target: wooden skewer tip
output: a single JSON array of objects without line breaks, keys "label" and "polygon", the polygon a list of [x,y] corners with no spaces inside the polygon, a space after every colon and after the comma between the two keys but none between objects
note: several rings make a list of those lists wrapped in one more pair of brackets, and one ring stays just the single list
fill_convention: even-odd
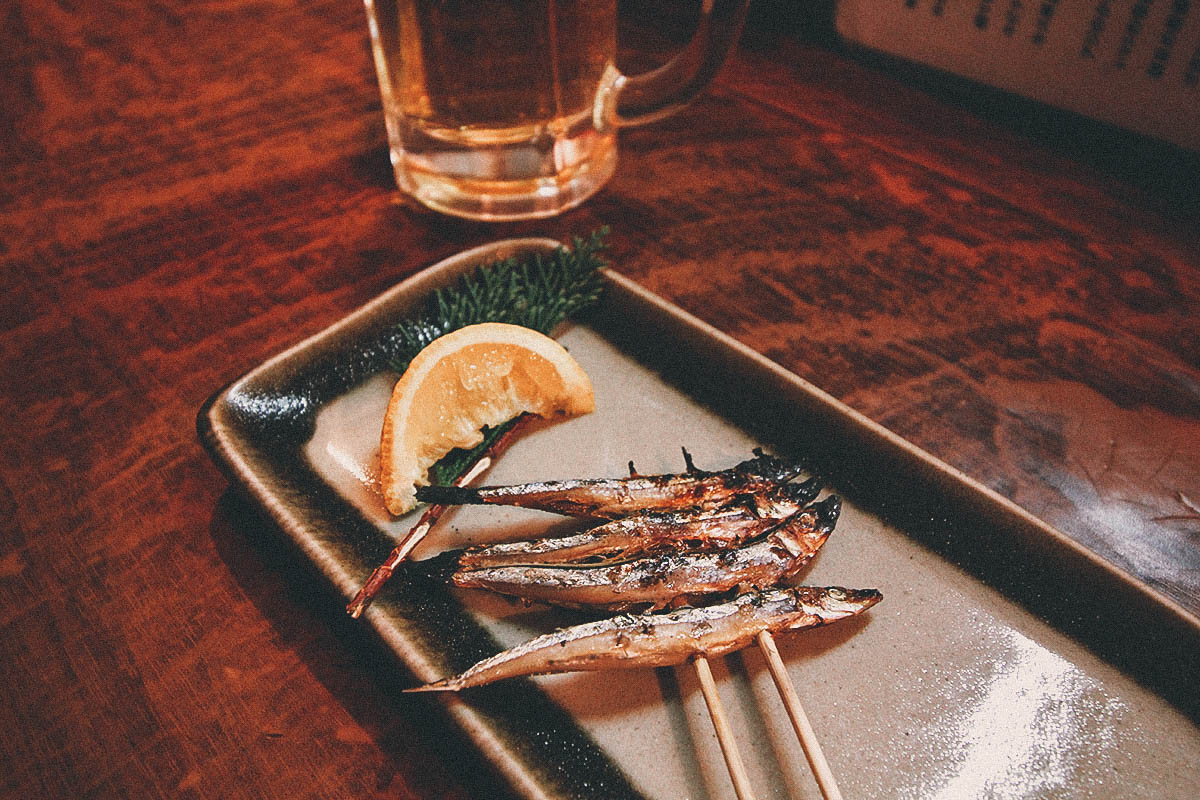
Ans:
[{"label": "wooden skewer tip", "polygon": [[802,705],[770,631],[761,631],[756,640],[766,659],[768,668],[819,788],[825,800],[842,800],[842,795]]},{"label": "wooden skewer tip", "polygon": [[753,800],[754,796],[745,767],[740,755],[707,659],[698,655],[693,661],[701,688],[736,795],[739,800]]}]

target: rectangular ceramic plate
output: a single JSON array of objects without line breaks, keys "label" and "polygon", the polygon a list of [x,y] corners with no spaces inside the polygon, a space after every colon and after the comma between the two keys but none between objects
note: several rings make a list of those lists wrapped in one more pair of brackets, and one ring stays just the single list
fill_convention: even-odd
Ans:
[{"label": "rectangular ceramic plate", "polygon": [[[519,439],[485,478],[488,483],[623,474],[631,458],[643,474],[681,471],[684,445],[701,468],[721,469],[746,458],[754,445],[800,460],[846,500],[840,523],[803,583],[881,589],[885,600],[860,619],[781,638],[778,644],[846,797],[1193,797],[1200,782],[1200,731],[1196,726],[1200,677],[1200,623],[1186,612],[1077,547],[1068,538],[742,345],[613,273],[600,310],[559,337],[594,380],[598,409],[590,416],[540,427]],[[332,327],[265,363],[210,400],[199,416],[200,434],[216,460],[267,509],[297,548],[347,600],[413,522],[387,516],[372,485],[379,429],[395,375],[387,367],[389,331],[396,321],[417,312],[432,289],[451,283],[476,264],[522,251],[551,249],[552,240],[515,240],[477,248],[426,269]],[[452,719],[522,796],[596,798],[728,798],[734,796],[693,672],[685,667],[525,678],[444,697]],[[538,512],[489,508],[453,511],[388,585],[365,617],[418,681],[435,680],[527,638],[578,620],[580,616],[445,586],[448,551],[473,543],[562,532],[571,524]],[[713,664],[754,787],[761,797],[819,797],[758,651],[747,650]]]}]

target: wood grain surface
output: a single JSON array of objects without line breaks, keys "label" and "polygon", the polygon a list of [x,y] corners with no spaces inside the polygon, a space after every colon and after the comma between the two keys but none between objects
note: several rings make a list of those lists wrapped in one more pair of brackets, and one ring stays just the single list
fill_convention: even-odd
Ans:
[{"label": "wood grain surface", "polygon": [[[0,409],[0,511],[5,521],[0,558],[0,786],[5,797],[438,798],[504,796],[477,758],[396,692],[405,685],[387,657],[262,530],[269,524],[228,487],[196,441],[193,417],[208,395],[272,354],[322,328],[418,269],[465,247],[520,233],[565,237],[610,225],[614,266],[1033,512],[1192,611],[1200,614],[1200,223],[1196,157],[839,45],[823,22],[769,2],[754,14],[740,51],[705,97],[674,118],[623,135],[621,163],[611,185],[582,207],[552,221],[494,226],[443,218],[410,206],[394,192],[362,10],[347,2],[15,2],[0,12]],[[622,58],[635,65],[659,64],[690,23],[678,8],[650,32],[663,4],[634,2]]]}]

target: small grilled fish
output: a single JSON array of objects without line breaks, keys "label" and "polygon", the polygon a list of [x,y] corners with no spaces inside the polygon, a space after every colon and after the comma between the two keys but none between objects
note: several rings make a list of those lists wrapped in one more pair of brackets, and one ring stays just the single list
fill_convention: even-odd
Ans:
[{"label": "small grilled fish", "polygon": [[775,528],[779,522],[796,513],[817,496],[821,487],[820,480],[815,478],[803,483],[782,485],[762,494],[747,497],[744,502],[718,509],[695,509],[643,512],[611,521],[575,535],[470,548],[460,556],[459,565],[461,569],[477,569],[507,566],[547,566],[555,564],[585,564],[595,566],[615,563],[643,555],[688,548],[726,549],[738,546]]},{"label": "small grilled fish", "polygon": [[883,598],[876,589],[861,589],[798,587],[746,593],[727,603],[699,608],[688,608],[662,614],[624,615],[570,627],[536,638],[477,663],[462,674],[406,691],[455,691],[511,677],[583,670],[677,665],[695,656],[715,657],[747,647],[761,631],[779,632],[816,627],[863,612]]},{"label": "small grilled fish", "polygon": [[438,505],[489,504],[519,506],[579,517],[614,519],[650,509],[714,508],[728,503],[739,495],[753,494],[787,482],[800,473],[802,467],[765,454],[756,448],[754,458],[723,471],[709,472],[696,469],[689,454],[684,449],[687,471],[680,474],[645,476],[637,474],[632,468],[630,477],[615,479],[583,479],[476,488],[432,485],[417,488],[417,499]]},{"label": "small grilled fish", "polygon": [[622,610],[639,607],[663,608],[674,601],[700,595],[722,593],[732,589],[774,585],[795,575],[815,554],[833,530],[840,510],[840,498],[831,496],[783,520],[763,538],[737,548],[714,551],[665,553],[602,566],[580,565],[516,566],[457,570],[452,579],[460,587],[485,588],[496,592],[565,607]]}]

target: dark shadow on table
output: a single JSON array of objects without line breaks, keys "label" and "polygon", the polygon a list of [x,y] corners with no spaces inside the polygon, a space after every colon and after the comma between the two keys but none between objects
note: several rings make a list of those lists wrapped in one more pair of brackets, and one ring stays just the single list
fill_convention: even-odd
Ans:
[{"label": "dark shadow on table", "polygon": [[376,744],[390,759],[395,771],[377,777],[380,790],[399,776],[408,792],[423,796],[487,798],[501,800],[517,798],[489,764],[456,733],[440,704],[429,696],[402,694],[413,682],[388,649],[372,635],[368,627],[346,616],[343,601],[311,567],[297,559],[273,520],[265,516],[241,493],[231,488],[223,494],[210,522],[210,534],[219,554],[244,592],[287,647],[292,647],[308,669],[364,730],[374,733]]}]

